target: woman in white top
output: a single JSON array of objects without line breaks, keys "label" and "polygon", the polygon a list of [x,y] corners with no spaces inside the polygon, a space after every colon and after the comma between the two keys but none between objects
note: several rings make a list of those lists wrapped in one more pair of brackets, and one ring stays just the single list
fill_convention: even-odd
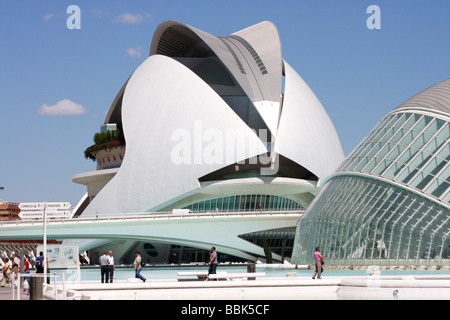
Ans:
[{"label": "woman in white top", "polygon": [[9,258],[4,258],[4,261],[5,263],[2,270],[3,274],[3,279],[1,283],[1,287],[5,287],[6,283],[10,283],[11,281],[10,272],[11,274]]}]

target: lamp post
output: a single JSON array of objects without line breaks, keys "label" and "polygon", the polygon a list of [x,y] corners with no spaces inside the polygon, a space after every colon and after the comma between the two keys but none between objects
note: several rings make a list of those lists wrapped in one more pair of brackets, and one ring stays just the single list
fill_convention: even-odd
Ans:
[{"label": "lamp post", "polygon": [[46,213],[46,202],[44,202],[43,205],[43,247],[44,247],[43,251],[44,257],[43,255],[44,272],[44,276],[47,272],[47,232]]}]

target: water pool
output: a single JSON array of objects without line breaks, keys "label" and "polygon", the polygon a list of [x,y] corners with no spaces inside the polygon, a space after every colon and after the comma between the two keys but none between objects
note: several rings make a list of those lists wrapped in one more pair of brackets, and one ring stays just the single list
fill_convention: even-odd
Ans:
[{"label": "water pool", "polygon": [[[141,270],[141,274],[148,279],[169,279],[176,280],[178,272],[207,271],[208,266],[197,267],[181,266],[173,267],[145,267]],[[287,274],[294,274],[298,277],[311,277],[315,270],[310,270],[283,268],[274,268],[256,265],[256,272],[265,272],[267,277],[281,277],[285,278]],[[450,275],[450,270],[380,270],[380,275],[384,276],[401,275]],[[364,270],[327,270],[326,267],[323,273],[323,277],[332,277],[365,276],[369,275],[372,271]],[[81,269],[81,281],[91,281],[96,280],[100,281],[101,278],[100,267],[90,267]],[[135,273],[133,267],[116,267],[114,274],[115,280],[125,280],[135,278]],[[247,266],[219,266],[216,272],[243,273],[247,272]],[[77,281],[77,274],[76,270],[52,270],[51,272],[59,273],[64,273],[66,281]]]}]

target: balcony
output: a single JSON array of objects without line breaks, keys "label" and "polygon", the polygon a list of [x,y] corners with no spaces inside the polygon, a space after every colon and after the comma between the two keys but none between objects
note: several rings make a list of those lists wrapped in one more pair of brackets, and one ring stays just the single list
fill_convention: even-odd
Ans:
[{"label": "balcony", "polygon": [[94,140],[95,144],[87,148],[84,153],[86,159],[90,159],[97,162],[97,170],[116,168],[120,167],[124,157],[125,153],[125,141],[120,129],[115,130],[110,130],[99,132],[94,135]]}]

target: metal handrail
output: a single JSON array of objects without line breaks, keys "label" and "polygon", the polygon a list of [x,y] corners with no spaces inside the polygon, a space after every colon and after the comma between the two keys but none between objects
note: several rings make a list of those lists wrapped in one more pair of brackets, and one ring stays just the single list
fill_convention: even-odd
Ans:
[{"label": "metal handrail", "polygon": [[[48,277],[53,277],[54,279],[55,295],[55,300],[57,300],[57,287],[56,278],[61,276],[62,280],[62,287],[63,297],[64,301],[66,299],[66,295],[65,278],[64,273],[59,274],[55,273],[46,273],[48,274],[40,273],[31,274],[27,273],[17,273],[19,274],[12,273],[11,276],[12,298],[12,300],[16,300],[15,295],[19,301],[20,299],[21,292],[20,285],[20,277],[26,278],[29,277],[43,277],[44,279]],[[15,286],[16,276],[17,278],[17,293],[15,292],[16,290]]]}]

